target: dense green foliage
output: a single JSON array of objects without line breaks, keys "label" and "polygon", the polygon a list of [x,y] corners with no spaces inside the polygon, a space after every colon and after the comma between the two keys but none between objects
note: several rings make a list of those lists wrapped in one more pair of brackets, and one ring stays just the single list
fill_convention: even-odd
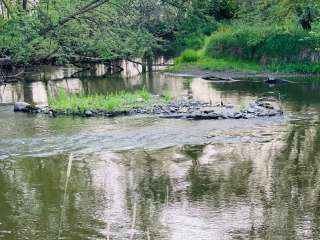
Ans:
[{"label": "dense green foliage", "polygon": [[[155,34],[146,26],[142,24],[142,20],[144,12],[140,9],[144,7],[139,1],[132,1],[98,0],[86,1],[78,0],[74,1],[66,0],[58,0],[53,2],[48,0],[44,0],[33,6],[29,5],[30,10],[21,8],[17,3],[13,9],[7,10],[8,16],[4,15],[0,22],[1,31],[0,34],[0,55],[5,55],[10,56],[18,63],[28,63],[48,61],[53,61],[64,62],[84,56],[85,57],[97,57],[108,60],[130,57],[139,57],[150,51],[158,47],[159,37]],[[158,10],[161,12],[161,5]]]},{"label": "dense green foliage", "polygon": [[226,1],[230,14],[224,19],[231,19],[231,21],[220,22],[218,29],[203,41],[201,46],[197,48],[191,48],[183,52],[175,61],[179,66],[178,68],[194,66],[212,70],[222,70],[231,69],[238,70],[304,72],[319,72],[320,68],[320,24],[319,20],[320,14],[320,1],[307,1],[285,0],[276,1],[272,0],[245,0],[243,1]]},{"label": "dense green foliage", "polygon": [[84,59],[100,58],[105,61],[139,57],[151,57],[156,54],[169,51],[173,49],[194,46],[201,46],[204,36],[209,34],[216,29],[216,20],[209,14],[208,2],[199,0],[186,1],[182,0],[92,0],[88,1],[80,0],[57,0],[53,1],[47,0],[36,1],[36,5],[33,0],[0,0],[0,57],[9,56],[17,63],[62,63]]},{"label": "dense green foliage", "polygon": [[[94,0],[87,1],[81,0],[43,0],[39,1],[27,0],[0,0],[0,57],[9,56],[17,63],[22,64],[53,63],[61,63],[98,60],[105,61],[133,58],[142,58],[147,59],[159,54],[181,51],[188,49],[176,62],[183,63],[201,62],[212,66],[218,63],[217,58],[224,58],[224,62],[236,62],[241,59],[250,62],[249,67],[257,63],[268,65],[268,67],[290,63],[293,70],[306,67],[295,67],[299,65],[317,64],[320,60],[320,26],[319,22],[320,12],[320,2],[316,0],[195,0]],[[317,67],[312,66],[312,71],[317,71]]]}]

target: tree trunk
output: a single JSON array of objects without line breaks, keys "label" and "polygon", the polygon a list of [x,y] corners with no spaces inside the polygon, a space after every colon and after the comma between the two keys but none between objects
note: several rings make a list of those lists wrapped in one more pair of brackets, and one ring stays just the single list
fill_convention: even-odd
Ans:
[{"label": "tree trunk", "polygon": [[3,18],[5,18],[4,7],[3,3],[1,2],[3,1],[0,1],[1,13]]},{"label": "tree trunk", "polygon": [[153,58],[149,55],[147,58],[147,69],[150,74],[153,70]]},{"label": "tree trunk", "polygon": [[3,4],[6,10],[7,16],[9,20],[11,14],[11,10],[10,5],[5,1],[7,0],[1,0],[1,1]]},{"label": "tree trunk", "polygon": [[22,3],[22,7],[24,11],[27,11],[28,0],[23,0]]}]

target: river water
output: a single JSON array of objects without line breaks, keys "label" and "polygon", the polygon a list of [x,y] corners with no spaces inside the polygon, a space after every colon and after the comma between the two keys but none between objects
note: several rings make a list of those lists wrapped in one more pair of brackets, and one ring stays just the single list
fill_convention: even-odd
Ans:
[{"label": "river water", "polygon": [[[226,83],[215,83],[195,78],[174,77],[159,71],[145,76],[127,72],[117,75],[101,77],[105,73],[98,67],[94,75],[99,77],[88,76],[65,78],[77,70],[70,68],[49,68],[33,73],[23,82],[0,87],[0,193],[0,239],[12,240],[21,239],[39,240],[48,239],[168,239],[172,240],[217,239],[318,239],[320,235],[320,93],[320,81],[316,78],[295,77],[292,83],[280,86],[267,86],[258,79],[244,79],[240,82]],[[12,112],[12,103],[19,100],[46,105],[49,96],[61,87],[71,92],[82,92],[88,94],[113,92],[123,90],[133,90],[145,87],[155,94],[169,94],[177,98],[191,98],[216,103],[222,102],[244,107],[252,100],[260,96],[273,94],[282,98],[281,105],[285,112],[284,116],[267,119],[204,121],[170,120],[147,116],[108,118],[82,118],[38,116]]]}]

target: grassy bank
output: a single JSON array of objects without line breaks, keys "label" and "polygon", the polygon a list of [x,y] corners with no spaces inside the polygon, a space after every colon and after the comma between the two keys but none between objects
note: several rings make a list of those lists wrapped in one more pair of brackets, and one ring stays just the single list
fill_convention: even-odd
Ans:
[{"label": "grassy bank", "polygon": [[130,111],[131,109],[140,108],[146,107],[153,104],[163,104],[170,101],[170,97],[157,97],[153,95],[144,89],[139,91],[133,92],[127,92],[123,91],[116,93],[105,95],[92,95],[88,96],[84,95],[67,94],[65,91],[60,89],[56,95],[56,96],[49,98],[49,107],[56,111],[63,111],[80,112],[88,110],[106,111],[111,112]]},{"label": "grassy bank", "polygon": [[238,71],[263,71],[264,67],[254,62],[245,61],[241,60],[234,59],[228,58],[230,59],[224,58],[213,58],[206,56],[200,56],[193,60],[184,61],[186,60],[182,59],[180,59],[185,57],[185,53],[183,53],[180,57],[176,59],[175,64],[176,65],[170,69],[173,71],[177,71],[191,69],[200,69],[216,71],[223,71],[227,70]]},{"label": "grassy bank", "polygon": [[243,26],[231,26],[221,28],[206,39],[204,44],[201,49],[196,50],[192,49],[185,50],[176,60],[176,65],[173,69],[174,71],[185,70],[189,68],[197,68],[215,71],[225,70],[263,72],[281,72],[320,73],[320,26],[318,31],[316,27],[314,32],[305,31],[297,27],[288,27],[286,28],[274,26]]},{"label": "grassy bank", "polygon": [[200,69],[212,71],[227,71],[252,72],[268,72],[272,73],[276,72],[287,73],[312,73],[316,74],[320,73],[320,64],[304,64],[300,63],[280,64],[260,64],[256,62],[252,61],[238,59],[226,58],[201,57],[196,60],[190,62],[176,61],[176,64],[169,70],[176,72],[191,69]]}]

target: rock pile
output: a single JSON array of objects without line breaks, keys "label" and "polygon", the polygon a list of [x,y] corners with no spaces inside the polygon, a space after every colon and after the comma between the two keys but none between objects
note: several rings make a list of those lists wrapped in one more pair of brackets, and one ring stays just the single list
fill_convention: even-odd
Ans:
[{"label": "rock pile", "polygon": [[139,114],[150,115],[155,115],[161,118],[178,119],[201,120],[235,119],[246,119],[262,117],[271,117],[283,114],[281,110],[274,107],[271,101],[273,99],[259,99],[251,103],[250,103],[248,107],[238,111],[234,106],[226,105],[222,103],[218,105],[214,105],[198,101],[189,101],[185,100],[177,101],[164,105],[154,105],[126,111],[116,111],[110,112],[103,110],[95,110],[93,109],[73,111],[69,110],[57,111],[53,110],[48,107],[38,107],[22,102],[17,102],[14,106],[14,112],[23,112],[37,114],[42,113],[53,117],[56,116],[75,116],[90,117],[99,116],[112,117],[124,115],[135,115]]}]

